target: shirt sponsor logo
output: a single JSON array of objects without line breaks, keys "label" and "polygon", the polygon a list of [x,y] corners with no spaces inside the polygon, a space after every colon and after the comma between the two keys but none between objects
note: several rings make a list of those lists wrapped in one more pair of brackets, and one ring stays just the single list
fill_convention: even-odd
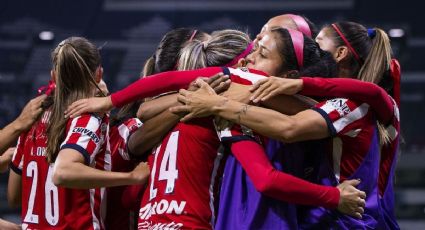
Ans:
[{"label": "shirt sponsor logo", "polygon": [[158,202],[150,203],[147,204],[139,210],[139,217],[141,220],[145,220],[149,219],[152,215],[160,215],[165,213],[168,214],[173,214],[180,215],[183,213],[186,203],[186,201],[182,201],[178,202],[179,201],[171,200],[170,202],[164,199],[163,199]]},{"label": "shirt sponsor logo", "polygon": [[351,111],[346,102],[348,100],[344,99],[333,99],[328,101],[325,103],[330,103],[340,115],[341,117],[345,116],[345,115],[350,113]]},{"label": "shirt sponsor logo", "polygon": [[71,131],[74,133],[81,133],[82,135],[86,135],[90,137],[96,144],[100,142],[100,139],[95,133],[88,129],[81,127],[76,127]]},{"label": "shirt sponsor logo", "polygon": [[181,223],[177,223],[173,222],[169,223],[155,223],[155,224],[150,221],[145,221],[138,224],[138,229],[140,230],[144,229],[143,230],[147,229],[150,230],[177,230],[182,228],[183,226],[183,224]]}]

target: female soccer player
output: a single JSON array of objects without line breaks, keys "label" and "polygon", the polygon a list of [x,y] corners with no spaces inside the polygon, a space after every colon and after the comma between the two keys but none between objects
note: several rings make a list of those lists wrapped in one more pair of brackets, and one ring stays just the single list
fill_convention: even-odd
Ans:
[{"label": "female soccer player", "polygon": [[[314,109],[301,112],[293,116],[286,116],[273,111],[255,107],[251,107],[219,97],[212,98],[209,92],[207,103],[196,103],[194,99],[199,100],[201,95],[190,93],[189,107],[197,108],[192,112],[201,111],[208,111],[238,123],[248,126],[259,132],[279,139],[285,142],[290,142],[296,140],[317,139],[332,136],[334,145],[333,151],[334,171],[334,176],[324,175],[324,179],[335,183],[350,178],[358,177],[362,179],[361,189],[365,190],[368,196],[364,215],[362,221],[342,217],[336,222],[332,212],[321,209],[312,210],[310,217],[304,221],[302,227],[320,226],[325,227],[355,227],[362,228],[374,226],[384,228],[379,223],[382,214],[378,206],[379,198],[377,193],[379,160],[379,143],[376,119],[368,104],[341,98],[336,98],[319,103]],[[369,38],[367,32],[364,28],[355,36],[361,35],[367,37],[369,45],[363,45],[365,49],[361,57],[348,41],[344,43],[345,48],[338,47],[337,57],[341,58],[341,53],[346,54],[341,59],[348,58],[347,63],[358,68],[340,66],[340,73],[349,70],[352,77],[361,69],[358,78],[373,82],[381,82],[384,72],[389,69],[390,57],[390,49],[387,36],[383,31],[377,30],[375,39]],[[265,91],[265,95],[275,90],[277,85],[266,84],[258,90]],[[342,40],[347,40],[335,23],[332,28],[338,33]],[[261,59],[261,57],[253,55],[251,63]],[[371,62],[376,68],[374,72],[371,68]],[[267,117],[271,120],[264,121],[263,117]],[[245,111],[242,114],[236,111]]]},{"label": "female soccer player", "polygon": [[[14,158],[15,172],[11,172],[8,194],[18,196],[17,192],[22,187],[22,220],[24,228],[39,229],[104,229],[102,214],[104,210],[102,203],[104,196],[104,187],[113,186],[144,183],[149,175],[149,167],[144,163],[139,164],[133,171],[126,173],[110,172],[109,153],[107,144],[108,116],[100,114],[85,114],[72,119],[63,119],[64,110],[71,102],[82,98],[94,96],[102,75],[102,69],[100,65],[100,55],[97,48],[86,39],[78,37],[71,37],[60,43],[52,53],[53,68],[51,72],[51,76],[56,85],[53,95],[53,104],[43,115],[40,121],[33,126],[27,133],[21,135]],[[21,184],[19,175],[23,175]]]},{"label": "female soccer player", "polygon": [[[152,107],[152,104],[157,104],[156,100],[147,101],[141,105],[140,100],[126,105],[113,117],[111,121],[110,138],[112,171],[127,172],[133,169],[137,160],[132,152],[127,151],[128,137],[132,135],[136,136],[141,135],[141,141],[137,143],[136,147],[131,146],[134,152],[140,152],[144,153],[160,142],[165,135],[175,124],[179,120],[179,116],[177,116],[167,110],[161,114],[150,111],[145,107]],[[105,221],[105,227],[108,229],[130,228],[134,229],[137,224],[137,219],[144,187],[137,185],[125,186],[111,187],[107,189],[107,209]],[[145,76],[169,70],[174,70],[178,61],[181,49],[188,43],[193,40],[202,40],[209,35],[204,32],[187,28],[178,28],[165,33],[158,46],[153,56],[147,60],[144,66],[142,76]],[[146,122],[142,123],[135,115],[140,107],[140,116]],[[134,133],[138,128],[140,128],[140,132]]]}]

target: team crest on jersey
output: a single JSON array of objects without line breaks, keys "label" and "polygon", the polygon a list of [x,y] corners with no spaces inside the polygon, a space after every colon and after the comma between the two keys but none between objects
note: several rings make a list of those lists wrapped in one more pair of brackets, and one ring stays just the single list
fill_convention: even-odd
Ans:
[{"label": "team crest on jersey", "polygon": [[95,134],[97,133],[95,133],[90,130],[83,127],[76,127],[71,131],[74,133],[79,133],[83,135],[89,136],[96,144],[100,142],[100,138]]},{"label": "team crest on jersey", "polygon": [[346,102],[347,102],[347,99],[339,98],[336,99],[328,100],[326,103],[331,105],[340,115],[341,117],[345,116],[345,115],[350,113],[351,111],[349,107]]}]

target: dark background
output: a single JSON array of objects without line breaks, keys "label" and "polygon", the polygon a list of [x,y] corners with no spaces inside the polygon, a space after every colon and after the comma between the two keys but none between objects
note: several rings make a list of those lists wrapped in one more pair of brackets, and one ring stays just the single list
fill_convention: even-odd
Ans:
[{"label": "dark background", "polygon": [[[402,77],[401,113],[403,143],[396,181],[397,195],[397,214],[403,229],[425,229],[425,124],[422,120],[425,116],[425,62],[421,54],[425,52],[425,5],[422,1],[370,0],[237,0],[233,1],[193,0],[168,1],[162,0],[39,0],[35,1],[13,0],[0,0],[0,127],[4,127],[15,118],[28,100],[35,96],[37,89],[49,81],[50,61],[50,53],[57,43],[69,36],[85,36],[100,46],[107,42],[101,52],[106,81],[111,91],[119,89],[138,78],[144,62],[153,52],[162,35],[174,27],[192,27],[210,32],[214,30],[227,28],[240,29],[248,32],[253,38],[267,20],[273,16],[285,13],[292,13],[304,15],[319,26],[337,21],[348,20],[359,22],[369,27],[378,26],[388,31],[392,29],[402,29],[405,35],[391,38],[395,56],[401,61]],[[9,210],[6,201],[6,187],[7,175],[1,175],[0,180],[0,216],[7,219],[18,220],[17,210]],[[43,31],[50,31],[55,35],[53,40],[41,40],[39,34]]]}]

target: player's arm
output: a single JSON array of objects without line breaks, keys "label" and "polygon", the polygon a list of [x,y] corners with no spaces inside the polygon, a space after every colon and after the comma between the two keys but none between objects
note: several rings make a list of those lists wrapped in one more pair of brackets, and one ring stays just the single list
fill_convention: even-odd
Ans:
[{"label": "player's arm", "polygon": [[167,95],[157,98],[153,100],[147,101],[141,104],[137,113],[137,117],[143,122],[145,122],[150,119],[151,119],[160,114],[166,110],[168,110],[170,107],[178,105],[177,98],[177,94],[175,93],[173,94]]},{"label": "player's arm", "polygon": [[288,79],[273,77],[272,77],[258,81],[252,88],[253,93],[252,100],[255,102],[263,101],[280,94],[292,95],[298,93],[303,95],[310,96],[334,98],[338,97],[349,98],[354,101],[363,102],[369,104],[377,113],[380,121],[386,124],[391,120],[394,108],[391,99],[385,91],[385,90],[375,84],[354,79],[342,78],[335,78],[303,77],[300,79]]},{"label": "player's arm", "polygon": [[105,171],[93,168],[85,164],[85,159],[81,153],[73,149],[67,148],[60,150],[55,163],[53,174],[53,183],[57,186],[80,189],[88,189],[102,187],[106,187],[147,183],[146,182],[149,174],[149,166],[145,163],[140,163],[132,172],[117,172]]},{"label": "player's arm", "polygon": [[[299,112],[310,108],[317,103],[313,100],[309,98],[302,96],[290,96],[281,94],[270,98],[264,101],[260,101],[261,105],[287,115],[293,115]],[[222,95],[232,100],[244,103],[249,103],[252,96],[252,94],[250,91],[251,86],[234,83],[232,83],[229,89],[225,92]]]},{"label": "player's arm", "polygon": [[16,143],[16,141],[21,133],[29,129],[32,125],[38,118],[42,111],[42,103],[47,96],[46,95],[42,95],[33,99],[26,104],[18,118],[4,128],[4,129],[0,130],[0,153],[4,152],[10,147]]},{"label": "player's arm", "polygon": [[257,143],[251,140],[246,140],[231,143],[231,151],[240,163],[252,181],[255,188],[259,192],[278,200],[291,203],[305,205],[320,206],[333,209],[338,208],[338,210],[346,214],[360,218],[363,213],[365,193],[353,187],[359,184],[358,180],[345,181],[337,187],[325,186],[314,184],[277,170],[273,167],[267,157],[263,147]]},{"label": "player's arm", "polygon": [[15,150],[15,148],[10,148],[4,152],[0,157],[0,172],[3,173],[7,171],[10,163],[11,163],[13,156],[13,154]]},{"label": "player's arm", "polygon": [[320,139],[330,136],[327,122],[323,116],[317,112],[312,110],[306,110],[291,116],[285,115],[269,109],[253,106],[230,100],[224,97],[217,95],[211,90],[207,84],[202,83],[202,87],[197,91],[191,92],[184,90],[180,90],[179,101],[187,105],[172,108],[173,112],[181,113],[182,112],[190,112],[181,120],[186,121],[194,117],[216,115],[236,123],[244,125],[256,131],[261,134],[287,143],[305,140]]},{"label": "player's arm", "polygon": [[167,109],[158,115],[148,120],[136,131],[131,135],[128,140],[128,149],[129,153],[133,156],[140,157],[144,156],[147,152],[160,142],[164,137],[180,120],[180,116],[175,114],[171,112]]},{"label": "player's arm", "polygon": [[8,178],[7,195],[8,203],[10,207],[15,208],[20,207],[22,200],[22,177],[23,157],[23,152],[22,150],[24,145],[24,141],[20,141],[25,139],[26,135],[24,133],[19,137],[17,146],[14,151],[12,159],[10,163],[9,180]]},{"label": "player's arm", "polygon": [[102,130],[101,125],[103,125],[101,118],[91,115],[85,114],[68,122],[67,133],[65,140],[61,145],[60,150],[57,156],[53,172],[53,181],[55,185],[71,188],[89,189],[90,188],[105,187],[134,184],[142,184],[146,182],[149,174],[149,166],[145,163],[140,163],[132,172],[113,172],[96,169],[90,166],[92,157],[98,153],[102,147],[103,142],[100,137]]},{"label": "player's arm", "polygon": [[218,67],[208,67],[208,68],[186,71],[172,71],[160,73],[140,79],[121,90],[107,97],[102,97],[83,99],[77,101],[71,104],[65,112],[65,116],[72,118],[84,113],[91,112],[103,112],[108,111],[115,107],[120,107],[133,101],[158,95],[166,92],[175,91],[182,88],[187,88],[191,82],[200,76],[209,77],[213,77],[218,73],[222,72],[222,68]]}]

